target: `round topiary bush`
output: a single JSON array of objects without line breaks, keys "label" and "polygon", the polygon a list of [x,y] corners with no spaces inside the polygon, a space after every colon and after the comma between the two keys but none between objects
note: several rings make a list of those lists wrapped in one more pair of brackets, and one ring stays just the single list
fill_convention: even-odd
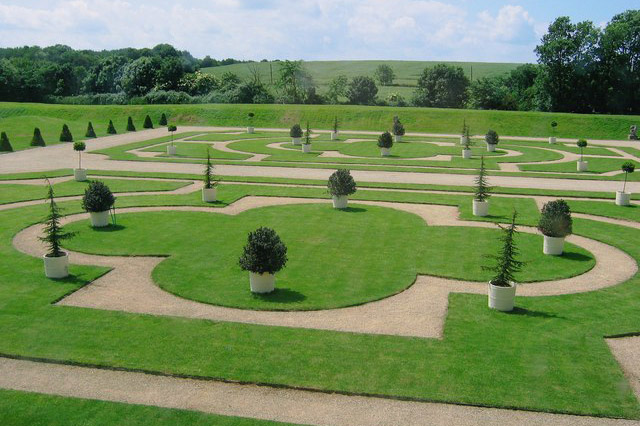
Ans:
[{"label": "round topiary bush", "polygon": [[490,129],[486,134],[485,136],[485,140],[487,144],[493,145],[497,145],[499,142],[499,136],[496,131]]},{"label": "round topiary bush", "polygon": [[303,132],[300,125],[299,124],[295,124],[291,127],[290,132],[290,137],[295,138],[299,138],[303,136]]},{"label": "round topiary bush", "polygon": [[564,238],[572,233],[572,221],[570,209],[567,203],[563,200],[555,200],[547,203],[543,206],[537,229],[545,236],[557,238]]},{"label": "round topiary bush", "polygon": [[244,270],[259,274],[267,273],[273,274],[281,270],[285,265],[287,261],[287,248],[280,238],[274,230],[266,227],[261,227],[256,230],[249,233],[247,245],[244,247],[244,251],[239,260],[240,267]]},{"label": "round topiary bush", "polygon": [[356,184],[348,169],[339,169],[332,174],[329,178],[327,186],[330,194],[337,197],[350,195],[356,192]]},{"label": "round topiary bush", "polygon": [[41,133],[40,129],[36,127],[34,130],[33,136],[30,145],[33,146],[44,146],[46,145]]},{"label": "round topiary bush", "polygon": [[101,212],[109,210],[115,202],[115,197],[108,187],[103,183],[99,181],[91,181],[88,187],[85,191],[82,201],[82,206],[85,211],[90,212]]},{"label": "round topiary bush", "polygon": [[390,149],[393,145],[393,139],[390,133],[389,132],[385,132],[379,136],[377,144],[379,148],[385,148]]}]

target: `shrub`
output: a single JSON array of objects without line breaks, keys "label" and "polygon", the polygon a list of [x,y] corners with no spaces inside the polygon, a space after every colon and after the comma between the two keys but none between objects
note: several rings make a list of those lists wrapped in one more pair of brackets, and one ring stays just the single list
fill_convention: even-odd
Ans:
[{"label": "shrub", "polygon": [[58,207],[54,199],[54,194],[53,189],[50,183],[48,183],[48,196],[49,212],[44,223],[44,236],[38,239],[47,245],[47,257],[60,257],[64,255],[64,253],[61,249],[61,241],[73,237],[74,233],[64,232],[63,228],[60,224],[60,220],[62,216]]},{"label": "shrub", "polygon": [[378,139],[377,146],[381,148],[385,148],[390,149],[393,145],[393,139],[390,133],[389,132],[385,132],[379,136]]},{"label": "shrub", "polygon": [[586,140],[584,139],[579,139],[576,144],[580,149],[580,161],[583,161],[583,150],[588,144]]},{"label": "shrub", "polygon": [[365,76],[355,76],[349,84],[346,95],[350,104],[369,105],[374,104],[378,89],[374,81],[372,78]]},{"label": "shrub", "polygon": [[205,167],[203,179],[205,189],[209,189],[213,188],[217,186],[218,182],[214,180],[213,173],[213,166],[211,162],[210,153],[209,148],[207,148],[207,159]]},{"label": "shrub", "polygon": [[514,274],[521,270],[524,263],[517,259],[519,252],[516,246],[514,238],[517,231],[515,224],[517,213],[514,209],[511,222],[508,227],[504,227],[498,224],[499,228],[504,232],[501,239],[502,243],[502,247],[500,251],[496,256],[487,256],[497,262],[494,267],[483,267],[483,269],[492,271],[496,274],[491,281],[492,285],[503,287],[510,287],[510,283],[515,282]]},{"label": "shrub", "polygon": [[85,135],[85,137],[90,138],[96,138],[96,134],[93,127],[91,122],[89,122],[87,128]]},{"label": "shrub", "polygon": [[128,119],[127,123],[126,130],[130,132],[135,132],[136,130],[131,116],[129,116]]},{"label": "shrub", "polygon": [[0,132],[0,152],[13,152],[13,149],[8,137],[6,133],[2,132],[1,134]]},{"label": "shrub", "polygon": [[30,145],[33,146],[44,146],[46,145],[41,133],[40,129],[36,127],[34,130],[33,136]]},{"label": "shrub", "polygon": [[570,209],[568,205],[563,199],[548,202],[543,206],[538,225],[538,229],[543,235],[558,238],[563,238],[572,233],[572,221]]},{"label": "shrub", "polygon": [[165,114],[166,113],[162,113],[161,117],[159,121],[159,125],[164,126],[166,126],[168,123],[167,118]]},{"label": "shrub", "polygon": [[115,201],[115,197],[107,186],[103,183],[99,181],[91,181],[88,187],[85,191],[82,201],[82,206],[85,211],[90,212],[101,212],[109,210],[113,205]]},{"label": "shrub", "polygon": [[486,134],[485,136],[485,140],[487,144],[493,145],[497,145],[499,142],[499,136],[496,131],[490,129]]},{"label": "shrub", "polygon": [[82,168],[81,165],[81,152],[85,150],[86,149],[86,145],[84,142],[78,141],[79,142],[74,142],[73,149],[77,152],[78,152],[79,166],[80,170]]},{"label": "shrub", "polygon": [[352,194],[356,192],[356,184],[348,169],[339,169],[332,174],[329,178],[327,186],[329,193],[333,196],[347,196]]},{"label": "shrub", "polygon": [[117,132],[113,124],[112,120],[109,120],[109,124],[108,126],[107,133],[113,135],[113,134],[117,134]]},{"label": "shrub", "polygon": [[401,136],[405,134],[405,129],[404,127],[397,116],[395,116],[393,122],[393,124],[392,131],[394,135]]},{"label": "shrub", "polygon": [[475,179],[475,200],[480,201],[484,201],[490,197],[490,192],[491,188],[488,184],[486,170],[484,162],[484,156],[481,156],[481,163],[480,167],[479,172]]},{"label": "shrub", "polygon": [[59,140],[61,142],[71,142],[73,141],[73,137],[67,124],[63,124],[63,125]]},{"label": "shrub", "polygon": [[244,251],[239,260],[239,264],[242,269],[255,273],[260,274],[266,273],[273,274],[281,270],[285,265],[287,261],[287,248],[280,238],[274,230],[266,227],[261,227],[256,230],[249,233],[247,245],[244,247]]},{"label": "shrub", "polygon": [[299,124],[295,124],[291,127],[290,132],[290,136],[293,138],[299,138],[303,136],[303,132]]},{"label": "shrub", "polygon": [[304,133],[305,138],[303,142],[306,146],[307,145],[311,144],[311,134],[312,132],[309,126],[309,122],[307,122],[306,124],[306,128],[305,135]]},{"label": "shrub", "polygon": [[338,120],[337,116],[334,117],[333,128],[333,132],[337,134],[338,130],[339,123]]},{"label": "shrub", "polygon": [[635,163],[631,162],[632,161],[628,161],[624,163],[623,162],[621,169],[625,174],[623,188],[622,192],[625,192],[628,175],[629,173],[633,173],[635,170]]},{"label": "shrub", "polygon": [[148,129],[153,129],[153,124],[149,115],[146,115],[145,120],[144,118],[143,128]]}]

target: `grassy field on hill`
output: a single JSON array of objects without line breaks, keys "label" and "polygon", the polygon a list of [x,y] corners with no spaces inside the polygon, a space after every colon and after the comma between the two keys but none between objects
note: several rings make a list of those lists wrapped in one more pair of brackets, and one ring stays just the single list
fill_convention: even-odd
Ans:
[{"label": "grassy field on hill", "polygon": [[[514,63],[457,62],[421,61],[387,61],[364,60],[360,61],[314,61],[304,62],[304,66],[309,72],[318,86],[320,94],[326,92],[328,84],[335,76],[343,74],[350,78],[360,75],[365,75],[373,77],[376,67],[382,64],[391,65],[396,75],[393,85],[384,87],[379,86],[379,97],[385,99],[389,93],[399,93],[409,101],[417,84],[417,80],[426,67],[432,67],[437,64],[442,63],[463,68],[467,76],[475,80],[479,78],[504,74],[522,64]],[[259,62],[236,64],[209,68],[205,68],[201,71],[219,76],[225,72],[231,72],[237,75],[242,79],[249,79],[253,77],[254,69],[258,72],[263,83],[270,85],[278,79],[279,62]]]},{"label": "grassy field on hill", "polygon": [[472,134],[484,134],[490,127],[502,135],[540,137],[549,137],[551,120],[556,120],[559,124],[556,133],[558,137],[601,139],[626,139],[630,125],[640,123],[640,116],[591,115],[555,113],[419,108],[405,108],[338,105],[240,105],[232,104],[89,106],[17,103],[0,103],[0,131],[6,131],[15,150],[28,148],[35,127],[39,127],[47,144],[56,144],[63,124],[68,124],[76,140],[83,140],[88,120],[92,122],[98,136],[105,136],[108,120],[112,119],[119,133],[125,132],[127,116],[132,116],[137,129],[141,130],[144,117],[148,113],[156,125],[161,113],[166,113],[171,122],[183,125],[246,126],[247,112],[255,112],[254,126],[259,127],[289,127],[295,123],[309,121],[312,129],[330,129],[335,115],[340,120],[340,129],[382,131],[391,127],[393,115],[399,115],[408,132],[424,132],[458,134],[464,119],[470,125]]}]

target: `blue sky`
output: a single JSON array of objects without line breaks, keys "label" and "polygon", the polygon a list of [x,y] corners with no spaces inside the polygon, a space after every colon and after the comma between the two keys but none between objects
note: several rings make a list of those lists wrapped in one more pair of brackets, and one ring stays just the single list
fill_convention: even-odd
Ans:
[{"label": "blue sky", "polygon": [[313,60],[348,59],[447,60],[501,62],[536,62],[533,50],[551,21],[559,16],[568,15],[575,21],[590,20],[597,25],[604,25],[614,15],[630,8],[640,6],[640,0],[511,0],[264,0],[153,0],[0,0],[0,46],[67,44],[75,48],[92,49],[107,49],[123,47],[151,47],[159,43],[170,43],[199,57],[207,55],[217,58],[232,57],[242,59],[296,59]]}]

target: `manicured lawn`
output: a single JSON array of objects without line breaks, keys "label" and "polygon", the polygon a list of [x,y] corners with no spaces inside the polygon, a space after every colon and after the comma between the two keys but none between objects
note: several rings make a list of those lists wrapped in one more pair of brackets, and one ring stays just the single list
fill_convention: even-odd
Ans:
[{"label": "manicured lawn", "polygon": [[[588,161],[588,172],[593,173],[602,173],[616,170],[620,170],[623,163],[630,160],[622,158],[615,159],[601,158],[585,158],[585,161]],[[577,173],[576,162],[572,160],[571,162],[551,164],[545,164],[535,165],[535,164],[519,166],[522,171],[542,171],[564,173]],[[635,164],[637,169],[640,165],[640,162],[634,161],[631,160]]]},{"label": "manicured lawn", "polygon": [[[207,144],[201,143],[197,143],[175,142],[176,150],[176,157],[199,158],[206,158],[207,154],[207,148],[209,148],[210,157],[216,159],[230,159],[243,160],[251,157],[251,155],[228,152],[219,150]],[[156,146],[143,149],[143,151],[159,152],[164,152],[163,157],[168,157],[164,159],[166,160],[174,157],[172,156],[167,156],[166,151],[166,145],[159,146]]]},{"label": "manicured lawn", "polygon": [[572,211],[614,218],[633,221],[640,222],[640,208],[637,203],[629,206],[618,206],[612,201],[608,202],[590,201],[568,200],[568,202]]}]

